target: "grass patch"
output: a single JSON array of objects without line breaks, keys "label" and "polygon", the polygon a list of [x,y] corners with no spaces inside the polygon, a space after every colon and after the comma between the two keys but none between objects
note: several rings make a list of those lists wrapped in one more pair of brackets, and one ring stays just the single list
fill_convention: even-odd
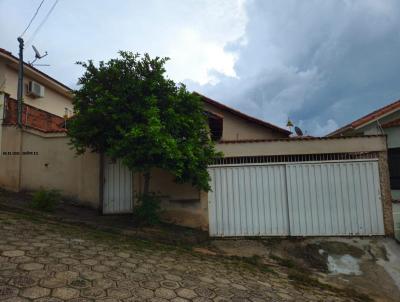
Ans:
[{"label": "grass patch", "polygon": [[34,193],[32,199],[29,204],[30,207],[37,210],[48,212],[53,212],[58,204],[59,204],[61,199],[61,195],[59,191],[57,190],[50,190],[40,189]]},{"label": "grass patch", "polygon": [[280,257],[274,254],[272,254],[271,253],[270,258],[275,261],[280,265],[288,268],[292,268],[296,267],[296,265],[294,261],[290,259]]},{"label": "grass patch", "polygon": [[135,219],[140,225],[145,226],[152,226],[160,224],[161,221],[160,216],[160,199],[153,194],[149,195],[139,195],[138,197],[139,205],[135,206],[133,213]]},{"label": "grass patch", "polygon": [[261,257],[257,255],[253,255],[252,257],[229,256],[222,256],[225,258],[229,259],[236,266],[240,265],[239,266],[246,269],[253,271],[260,271],[264,273],[276,274],[276,272],[270,267],[263,262]]},{"label": "grass patch", "polygon": [[15,219],[24,219],[36,224],[43,224],[47,226],[52,225],[48,230],[50,232],[57,233],[68,238],[74,238],[94,241],[97,243],[102,243],[109,244],[110,247],[116,246],[138,250],[149,249],[155,249],[158,251],[174,251],[182,249],[177,246],[171,246],[144,240],[121,234],[118,230],[114,229],[105,230],[101,230],[85,225],[77,225],[64,223],[53,220],[49,220],[44,214],[36,213],[29,213],[27,212],[23,213],[7,212],[7,215]]}]

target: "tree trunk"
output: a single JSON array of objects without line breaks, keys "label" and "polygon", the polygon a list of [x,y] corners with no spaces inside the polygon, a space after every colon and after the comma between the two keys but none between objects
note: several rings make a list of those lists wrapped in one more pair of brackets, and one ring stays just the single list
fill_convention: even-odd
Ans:
[{"label": "tree trunk", "polygon": [[144,196],[148,196],[149,195],[150,185],[150,176],[151,176],[149,171],[144,173],[144,181],[143,194]]}]

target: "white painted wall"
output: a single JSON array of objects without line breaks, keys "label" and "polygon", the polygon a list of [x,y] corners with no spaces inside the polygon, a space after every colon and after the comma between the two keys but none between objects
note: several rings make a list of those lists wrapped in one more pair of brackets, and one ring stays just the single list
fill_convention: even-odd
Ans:
[{"label": "white painted wall", "polygon": [[393,203],[392,208],[393,206],[394,229],[395,231],[395,238],[400,241],[400,203]]},{"label": "white painted wall", "polygon": [[396,127],[388,128],[385,129],[385,133],[388,137],[387,138],[388,148],[400,148],[400,126]]},{"label": "white painted wall", "polygon": [[[384,117],[380,119],[379,118],[379,122],[374,122],[358,129],[355,133],[362,133],[366,135],[372,135],[387,134],[387,143],[388,149],[393,148],[400,148],[400,126],[388,128],[382,128],[379,126],[386,123],[400,118],[400,110]],[[400,200],[400,190],[391,190],[392,198],[394,200]]]}]

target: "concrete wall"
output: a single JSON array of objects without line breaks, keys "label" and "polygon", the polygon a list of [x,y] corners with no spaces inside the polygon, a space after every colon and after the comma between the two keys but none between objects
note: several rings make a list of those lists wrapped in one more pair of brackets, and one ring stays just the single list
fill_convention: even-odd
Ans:
[{"label": "concrete wall", "polygon": [[[33,76],[32,74],[26,73],[24,77],[24,102],[30,105],[57,115],[62,117],[65,113],[65,108],[69,109],[69,114],[72,115],[73,109],[72,98],[58,92],[54,89],[48,85],[41,79]],[[5,69],[5,75],[6,79],[5,88],[5,92],[9,94],[12,98],[17,99],[17,95],[18,77],[17,71],[11,67],[7,66]],[[36,81],[45,87],[45,92],[43,98],[32,98],[26,94],[28,83],[32,80]]]},{"label": "concrete wall", "polygon": [[[4,93],[1,92],[1,86],[0,89],[0,149],[1,151],[2,134],[2,129],[1,125],[3,124],[4,116],[4,111],[5,97]],[[1,77],[0,79],[0,84],[1,82]]]},{"label": "concrete wall", "polygon": [[[152,173],[150,186],[150,190],[158,195],[162,201],[161,205],[163,212],[163,219],[168,222],[184,226],[199,228],[204,230],[208,229],[208,196],[206,192],[202,192],[189,184],[176,184],[172,175],[159,169],[155,169]],[[204,108],[207,110],[217,114],[223,116],[223,131],[222,140],[265,139],[271,139],[288,137],[287,135],[278,131],[250,122],[231,113],[204,102]],[[143,181],[142,175],[137,174],[134,178],[134,195],[136,196],[142,191]]]},{"label": "concrete wall", "polygon": [[[54,134],[46,135],[38,131],[26,130],[21,130],[15,127],[8,127],[2,126],[2,143],[0,161],[0,186],[16,191],[21,190],[36,190],[42,187],[48,189],[58,189],[66,197],[77,200],[96,209],[99,205],[99,175],[100,171],[99,158],[98,154],[88,152],[81,156],[76,156],[75,153],[68,144],[69,140],[64,134]],[[26,154],[21,155],[21,152]]]},{"label": "concrete wall", "polygon": [[[174,177],[169,173],[160,169],[155,169],[151,172],[150,191],[156,194],[161,199],[162,217],[164,221],[175,224],[194,228],[207,229],[208,227],[207,193],[202,192],[198,189],[187,183],[183,184],[178,184],[174,182]],[[143,192],[143,178],[141,174],[135,174],[133,187],[134,191],[135,203],[137,203],[137,196]]]},{"label": "concrete wall", "polygon": [[[370,152],[374,151],[378,153],[381,179],[381,183],[382,201],[384,210],[385,232],[389,235],[393,234],[393,219],[391,209],[391,204],[389,182],[389,177],[387,169],[387,163],[386,140],[385,136],[376,136],[372,137],[342,138],[329,139],[301,140],[279,140],[255,143],[243,143],[217,144],[217,149],[224,152],[226,157],[247,156],[270,155],[311,154],[353,152]],[[166,221],[185,226],[199,228],[204,230],[208,230],[208,193],[202,192],[188,184],[178,184],[174,183],[172,175],[167,172],[159,170],[152,171],[151,190],[161,197],[162,201],[163,217]],[[134,191],[136,195],[142,192],[143,180],[142,176],[138,174],[134,176]]]},{"label": "concrete wall", "polygon": [[[36,131],[3,126],[2,131],[0,165],[0,186],[14,190],[36,190],[41,187],[61,190],[63,195],[95,208],[99,207],[99,199],[100,159],[98,154],[88,153],[77,157],[68,144],[69,140],[64,134],[46,134]],[[393,221],[387,165],[386,141],[384,136],[368,137],[301,140],[279,140],[255,143],[218,144],[217,149],[222,150],[226,156],[244,156],[298,154],[334,153],[347,152],[367,152],[374,151],[379,154],[379,167],[384,214],[385,230],[387,235],[393,234]],[[173,176],[167,172],[155,168],[152,173],[150,190],[158,195],[162,200],[163,217],[165,221],[185,226],[199,228],[204,230],[208,229],[208,194],[197,189],[189,184],[176,184],[173,180]],[[143,184],[143,176],[137,173],[133,179],[133,192],[135,197],[142,192]],[[20,156],[20,151],[28,154]]]},{"label": "concrete wall", "polygon": [[21,131],[19,131],[13,127],[6,127],[2,126],[4,127],[0,127],[2,129],[0,161],[0,186],[9,190],[18,191],[19,189],[20,181],[19,177],[20,157],[19,157],[21,138]]},{"label": "concrete wall", "polygon": [[379,160],[379,171],[381,194],[381,199],[382,203],[385,233],[388,236],[394,236],[394,225],[392,207],[392,202],[390,186],[390,178],[387,157],[387,151],[386,150],[378,152]]},{"label": "concrete wall", "polygon": [[283,138],[288,136],[281,132],[250,122],[231,113],[216,107],[212,106],[211,104],[205,103],[204,106],[205,109],[212,112],[223,116],[223,131],[222,140],[233,140],[256,139],[266,139]]},{"label": "concrete wall", "polygon": [[217,144],[217,149],[223,152],[225,157],[246,156],[277,155],[317,154],[328,153],[362,152],[381,151],[386,151],[386,136],[373,136],[371,137],[348,137],[312,139],[292,139],[243,143],[227,143]]}]

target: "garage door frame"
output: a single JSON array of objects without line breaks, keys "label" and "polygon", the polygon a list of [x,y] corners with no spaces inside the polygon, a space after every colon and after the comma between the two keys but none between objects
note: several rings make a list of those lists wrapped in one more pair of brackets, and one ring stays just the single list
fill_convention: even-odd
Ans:
[{"label": "garage door frame", "polygon": [[[378,158],[368,158],[366,159],[336,160],[314,161],[290,162],[258,163],[229,164],[215,165],[208,167],[212,177],[211,185],[215,192],[209,192],[209,231],[211,236],[218,236],[222,237],[229,236],[283,236],[287,235],[296,236],[336,236],[367,235],[384,235],[383,211],[380,187],[378,162]],[[374,185],[377,195],[375,201],[378,209],[381,212],[377,214],[377,218],[379,225],[377,229],[373,232],[351,232],[321,233],[314,230],[309,232],[304,232],[300,229],[296,229],[292,222],[294,215],[289,211],[292,201],[289,200],[289,195],[291,191],[288,187],[288,167],[292,167],[298,165],[319,165],[350,164],[363,165],[363,163],[373,166],[375,181]],[[215,194],[220,194],[221,188],[216,186],[222,186],[216,183],[214,172],[218,170],[221,171],[226,168],[235,168],[233,167],[248,169],[251,167],[267,167],[276,166],[285,166],[285,178],[286,198],[288,213],[287,213],[289,224],[286,234],[268,233],[257,232],[257,221],[254,222],[253,230],[251,233],[244,230],[239,231],[226,228],[226,219],[222,217],[217,218],[218,212],[217,207],[219,206],[218,202],[214,202],[216,198]],[[350,193],[354,195],[355,191]],[[228,208],[228,216],[230,210]],[[258,230],[261,228],[258,225]],[[234,188],[236,191],[238,188]]]}]

